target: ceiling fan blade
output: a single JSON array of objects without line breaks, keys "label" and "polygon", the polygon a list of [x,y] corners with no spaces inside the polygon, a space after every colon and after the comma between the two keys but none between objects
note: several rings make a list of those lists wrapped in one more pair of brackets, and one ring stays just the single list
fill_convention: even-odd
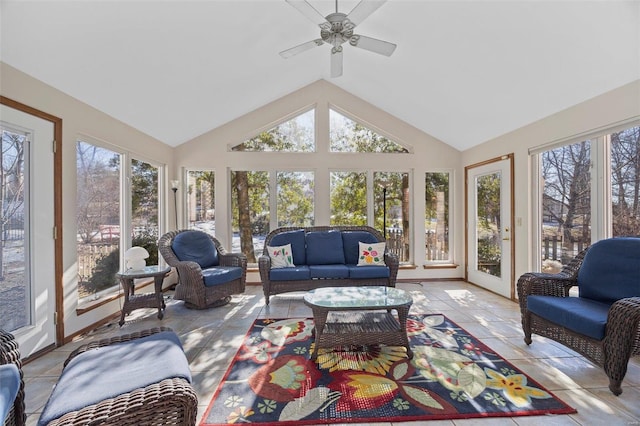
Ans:
[{"label": "ceiling fan blade", "polygon": [[387,1],[385,0],[361,0],[354,8],[347,17],[354,25],[358,25],[360,23],[375,11]]},{"label": "ceiling fan blade", "polygon": [[349,42],[352,46],[364,49],[369,51],[387,56],[391,56],[397,46],[392,43],[365,36],[359,35],[354,34],[349,40]]},{"label": "ceiling fan blade", "polygon": [[330,28],[331,26],[325,18],[310,4],[305,0],[284,0],[288,3],[295,8],[310,20],[314,23],[322,28]]},{"label": "ceiling fan blade", "polygon": [[324,43],[322,39],[316,39],[311,41],[310,41],[285,50],[279,53],[282,57],[286,59],[293,56],[315,47],[320,46]]},{"label": "ceiling fan blade", "polygon": [[331,77],[333,78],[342,76],[343,66],[343,52],[341,48],[335,51],[332,48],[331,59]]}]

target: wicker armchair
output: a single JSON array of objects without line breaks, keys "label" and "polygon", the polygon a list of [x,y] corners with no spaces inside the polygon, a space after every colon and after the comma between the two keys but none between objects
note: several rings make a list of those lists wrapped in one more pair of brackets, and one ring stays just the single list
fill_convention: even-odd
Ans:
[{"label": "wicker armchair", "polygon": [[[148,425],[195,425],[197,413],[197,397],[191,384],[183,378],[168,378],[158,382],[117,396],[66,414],[49,422],[46,426],[89,425],[129,426]],[[72,359],[90,350],[118,343],[126,342],[164,331],[172,330],[163,326],[129,334],[101,340],[81,346],[72,352],[64,363],[65,368]]]},{"label": "wicker armchair", "polygon": [[[522,325],[527,346],[532,343],[532,334],[537,334],[561,343],[584,356],[604,369],[609,379],[609,388],[616,396],[622,393],[621,383],[626,373],[628,361],[632,356],[640,354],[640,238],[616,238],[600,241],[579,253],[559,274],[525,273],[518,279],[517,288],[522,318]],[[590,313],[601,309],[603,337],[597,338],[575,331],[575,312]],[[572,329],[557,319],[563,316],[570,319],[571,314],[554,314],[554,309],[562,309],[564,305],[570,305],[574,315]],[[529,305],[537,298],[536,302],[547,303],[547,311],[530,312]],[[574,285],[579,287],[580,297],[571,297],[569,291]],[[594,295],[606,295],[608,291],[611,296],[596,299],[594,304]],[[587,309],[579,312],[583,300],[587,305]],[[625,282],[624,287],[613,288],[620,282]],[[550,296],[550,298],[538,298],[537,296]],[[554,317],[555,321],[545,317]],[[529,296],[536,296],[529,301]],[[592,315],[588,320],[598,315]]]},{"label": "wicker armchair", "polygon": [[[245,290],[247,263],[246,256],[239,253],[227,253],[218,240],[214,237],[201,231],[193,230],[179,230],[169,232],[161,237],[159,241],[159,251],[169,266],[176,268],[179,279],[175,294],[176,299],[185,301],[186,308],[201,309],[219,306],[229,303],[231,294],[242,294]],[[185,254],[184,245],[190,239],[197,243]],[[177,253],[176,238],[182,245],[182,250]],[[230,271],[234,272],[228,280],[223,276]],[[218,273],[223,273],[217,278],[210,275]],[[212,256],[216,259],[212,265],[207,263],[211,262]],[[215,282],[208,282],[211,278]]]},{"label": "wicker armchair", "polygon": [[12,334],[0,329],[0,364],[15,364],[19,371],[20,375],[20,387],[16,398],[4,422],[4,426],[22,426],[26,424],[25,403],[24,382],[20,354],[17,342]]}]

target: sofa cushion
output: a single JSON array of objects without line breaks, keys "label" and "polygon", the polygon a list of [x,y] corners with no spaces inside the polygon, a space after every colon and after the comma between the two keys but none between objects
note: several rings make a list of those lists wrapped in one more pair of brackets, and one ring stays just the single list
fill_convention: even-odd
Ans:
[{"label": "sofa cushion", "polygon": [[269,276],[270,280],[275,281],[285,281],[310,280],[310,273],[308,265],[300,265],[289,268],[270,269]]},{"label": "sofa cushion", "polygon": [[349,278],[349,271],[346,265],[342,264],[332,264],[330,265],[309,265],[310,277],[313,278],[326,278],[330,279],[335,278]]},{"label": "sofa cushion", "polygon": [[293,260],[291,249],[291,244],[287,244],[283,246],[267,246],[267,250],[271,261],[271,268],[278,268],[291,267],[295,266]]},{"label": "sofa cushion", "polygon": [[527,297],[527,309],[537,315],[580,334],[585,335],[597,340],[602,340],[604,337],[610,304],[596,301],[581,297],[560,297],[533,295]]},{"label": "sofa cushion", "polygon": [[304,229],[281,232],[272,237],[269,243],[270,246],[283,246],[287,244],[291,244],[291,250],[293,257],[293,264],[298,265],[303,265],[307,264],[306,257],[306,250],[305,233]]},{"label": "sofa cushion", "polygon": [[359,249],[358,266],[380,266],[385,265],[384,256],[386,242],[374,243],[365,243],[359,242]]},{"label": "sofa cushion", "polygon": [[389,278],[390,274],[390,269],[386,266],[369,266],[347,265],[349,272],[349,278],[358,279]]},{"label": "sofa cushion", "polygon": [[329,231],[314,231],[306,233],[306,240],[307,248],[306,257],[308,265],[319,265],[344,264],[345,262],[341,232],[334,230]]},{"label": "sofa cushion", "polygon": [[193,261],[199,264],[202,268],[206,268],[218,265],[219,261],[218,257],[218,253],[215,245],[208,235],[200,231],[190,230],[181,232],[174,237],[172,244],[172,249],[176,256],[181,261]]},{"label": "sofa cushion", "polygon": [[74,357],[64,369],[38,421],[38,425],[45,425],[67,413],[72,412],[97,403],[161,381],[168,378],[183,378],[191,383],[191,376],[188,363],[177,335],[170,331],[164,331],[141,338],[91,349]]},{"label": "sofa cushion", "polygon": [[346,264],[357,264],[359,256],[359,242],[368,243],[376,243],[380,241],[371,233],[366,231],[342,231],[343,246]]},{"label": "sofa cushion", "polygon": [[611,238],[596,242],[588,250],[578,274],[579,296],[606,303],[610,303],[623,298],[640,296],[640,238]]},{"label": "sofa cushion", "polygon": [[243,271],[241,267],[231,266],[217,266],[201,270],[203,277],[205,286],[209,287],[222,284],[241,278]]}]

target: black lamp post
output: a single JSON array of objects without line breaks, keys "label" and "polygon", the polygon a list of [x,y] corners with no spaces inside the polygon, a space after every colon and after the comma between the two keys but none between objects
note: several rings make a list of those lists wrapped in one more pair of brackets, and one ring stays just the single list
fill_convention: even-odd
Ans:
[{"label": "black lamp post", "polygon": [[172,180],[171,183],[171,188],[173,192],[174,196],[174,207],[176,230],[178,230],[178,226],[177,205],[177,192],[179,184],[179,180]]},{"label": "black lamp post", "polygon": [[387,191],[389,184],[389,182],[385,180],[381,180],[377,183],[382,187],[383,193],[383,233],[385,241],[386,241],[387,237],[386,220],[386,205]]}]

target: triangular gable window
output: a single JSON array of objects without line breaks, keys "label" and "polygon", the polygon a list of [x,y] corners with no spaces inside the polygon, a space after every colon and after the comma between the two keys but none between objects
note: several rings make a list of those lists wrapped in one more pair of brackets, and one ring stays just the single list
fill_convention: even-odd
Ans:
[{"label": "triangular gable window", "polygon": [[330,152],[376,153],[408,153],[409,151],[401,145],[379,134],[333,110],[330,110]]},{"label": "triangular gable window", "polygon": [[315,124],[315,112],[313,109],[304,113],[278,125],[271,130],[265,131],[254,137],[242,143],[231,148],[232,151],[259,152],[315,152],[314,128]]}]

